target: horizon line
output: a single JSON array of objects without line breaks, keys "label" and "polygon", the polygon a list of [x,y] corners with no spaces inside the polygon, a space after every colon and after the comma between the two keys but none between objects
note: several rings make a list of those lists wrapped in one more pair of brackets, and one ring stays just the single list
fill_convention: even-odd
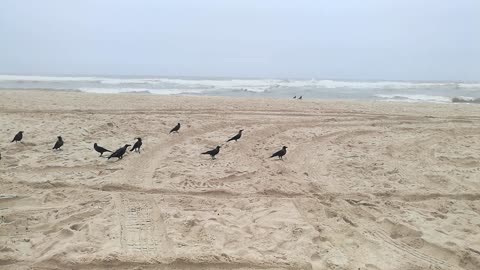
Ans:
[{"label": "horizon line", "polygon": [[265,77],[261,76],[257,77],[253,76],[238,76],[198,75],[153,75],[149,74],[139,75],[111,74],[83,74],[39,73],[0,73],[0,76],[33,76],[56,77],[119,77],[142,78],[158,78],[193,79],[210,79],[223,80],[227,79],[250,80],[322,80],[341,81],[348,82],[350,81],[363,82],[417,82],[422,83],[427,82],[436,83],[434,82],[451,83],[480,83],[480,80],[437,80],[423,79],[419,80],[399,79],[364,79],[342,78],[327,78],[309,77],[311,78],[303,77]]}]

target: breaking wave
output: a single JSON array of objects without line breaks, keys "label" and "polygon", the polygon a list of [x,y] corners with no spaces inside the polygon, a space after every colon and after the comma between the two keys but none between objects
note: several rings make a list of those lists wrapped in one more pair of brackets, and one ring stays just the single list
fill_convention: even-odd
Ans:
[{"label": "breaking wave", "polygon": [[416,102],[428,102],[445,103],[449,103],[453,100],[452,99],[451,97],[441,96],[425,95],[421,94],[411,94],[413,95],[405,94],[392,94],[388,95],[382,94],[377,94],[376,97],[382,99],[386,101],[395,101]]},{"label": "breaking wave", "polygon": [[466,96],[476,98],[480,98],[480,83],[452,82],[426,82],[404,81],[359,81],[337,80],[323,80],[311,79],[307,80],[263,79],[193,78],[140,77],[76,76],[35,76],[13,75],[0,75],[0,89],[64,89],[100,93],[123,93],[127,92],[146,93],[165,95],[214,95],[290,97],[296,95],[315,98],[356,99],[373,99],[389,101],[424,102],[450,102],[454,96]]}]

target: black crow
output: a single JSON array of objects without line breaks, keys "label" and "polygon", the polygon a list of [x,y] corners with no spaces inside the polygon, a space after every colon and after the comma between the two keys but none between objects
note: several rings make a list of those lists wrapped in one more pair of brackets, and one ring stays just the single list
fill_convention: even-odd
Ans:
[{"label": "black crow", "polygon": [[242,128],[241,130],[239,130],[238,134],[237,134],[233,137],[226,141],[228,142],[234,140],[236,141],[241,138],[243,130]]},{"label": "black crow", "polygon": [[181,126],[180,123],[176,123],[178,124],[172,129],[171,130],[169,133],[176,132],[177,134]]},{"label": "black crow", "polygon": [[273,154],[272,155],[270,158],[278,156],[280,160],[281,158],[283,161],[283,156],[286,155],[287,151],[286,149],[289,147],[283,146],[281,150],[278,151]]},{"label": "black crow", "polygon": [[122,147],[118,149],[109,156],[108,159],[115,157],[119,159],[122,159],[124,154],[126,153],[128,147],[132,145],[127,144]]},{"label": "black crow", "polygon": [[215,157],[219,152],[221,147],[219,146],[218,145],[215,149],[211,150],[201,153],[202,154],[207,154],[211,156],[212,158],[212,160],[216,158]]},{"label": "black crow", "polygon": [[60,149],[64,144],[64,142],[61,136],[57,136],[57,140],[53,148],[51,149],[58,150],[62,150]]},{"label": "black crow", "polygon": [[140,153],[140,149],[143,143],[142,144],[142,140],[139,136],[137,139],[136,137],[137,141],[134,144],[130,151],[135,151],[139,153]]},{"label": "black crow", "polygon": [[23,131],[19,131],[14,137],[12,141],[10,142],[20,142],[22,140],[23,136]]},{"label": "black crow", "polygon": [[99,155],[102,156],[104,152],[113,152],[111,151],[106,149],[100,146],[99,147],[97,143],[94,143],[94,147],[95,151],[96,151],[101,154]]}]

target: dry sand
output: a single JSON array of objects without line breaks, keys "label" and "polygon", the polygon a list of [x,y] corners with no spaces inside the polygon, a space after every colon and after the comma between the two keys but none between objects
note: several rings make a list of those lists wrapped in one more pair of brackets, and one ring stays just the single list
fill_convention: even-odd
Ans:
[{"label": "dry sand", "polygon": [[[461,104],[423,104],[226,98],[214,97],[169,97],[129,94],[112,95],[37,91],[0,91],[0,135],[2,158],[0,162],[0,269],[7,269],[370,269],[402,270],[425,269],[480,269],[480,106]],[[111,149],[133,142],[138,135],[145,140],[142,154],[130,153],[119,162],[100,157],[91,149],[94,142]],[[224,144],[216,161],[198,154],[217,145]],[[267,157],[286,144],[289,151],[283,162]],[[50,151],[58,134],[66,140],[62,152]],[[223,143],[241,128],[245,129],[244,137],[236,143]],[[25,131],[23,144],[8,143],[19,129]],[[183,124],[180,134],[169,135],[168,131],[179,121]]]}]

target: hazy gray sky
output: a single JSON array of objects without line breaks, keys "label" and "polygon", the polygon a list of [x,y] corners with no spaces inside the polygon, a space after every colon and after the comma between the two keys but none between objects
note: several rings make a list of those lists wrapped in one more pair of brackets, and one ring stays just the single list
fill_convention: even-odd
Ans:
[{"label": "hazy gray sky", "polygon": [[0,5],[0,74],[140,75],[261,77],[426,80],[480,80],[480,0],[314,0],[310,1],[252,0],[185,0],[159,1],[135,0],[127,1],[113,0],[43,1],[1,0]]}]

